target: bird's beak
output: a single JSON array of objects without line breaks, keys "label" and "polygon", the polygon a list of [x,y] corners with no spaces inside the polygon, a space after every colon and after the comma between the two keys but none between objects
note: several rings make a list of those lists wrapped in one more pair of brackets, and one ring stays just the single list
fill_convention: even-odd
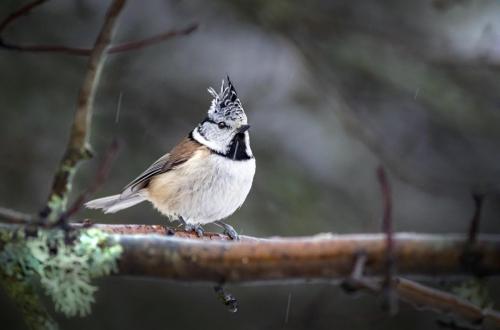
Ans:
[{"label": "bird's beak", "polygon": [[247,131],[251,126],[249,125],[242,125],[237,129],[237,133],[243,133]]}]

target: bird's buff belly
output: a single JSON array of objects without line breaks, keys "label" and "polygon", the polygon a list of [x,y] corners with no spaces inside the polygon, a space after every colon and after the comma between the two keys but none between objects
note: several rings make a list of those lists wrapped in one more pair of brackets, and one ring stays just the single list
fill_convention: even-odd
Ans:
[{"label": "bird's buff belly", "polygon": [[173,170],[160,175],[152,179],[147,189],[147,198],[160,212],[173,220],[182,217],[188,224],[205,224],[226,218],[236,211],[244,202],[250,190],[255,172],[255,159],[240,161],[234,161],[218,155],[210,154],[199,154]]}]

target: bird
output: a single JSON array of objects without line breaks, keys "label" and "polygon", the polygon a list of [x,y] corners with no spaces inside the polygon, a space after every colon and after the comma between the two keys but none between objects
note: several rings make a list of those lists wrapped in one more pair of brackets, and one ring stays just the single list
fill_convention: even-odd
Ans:
[{"label": "bird", "polygon": [[213,223],[223,228],[225,234],[234,240],[240,238],[234,228],[222,221],[234,213],[245,201],[251,189],[256,168],[256,162],[250,146],[249,127],[247,117],[233,84],[228,76],[222,81],[220,92],[208,87],[209,94],[213,97],[206,117],[184,138],[169,152],[158,159],[141,174],[122,189],[122,193],[89,201],[84,205],[91,209],[100,209],[105,213],[114,213],[148,200],[157,210],[171,221],[180,221],[185,230],[193,232],[202,237],[204,233],[203,225]]}]

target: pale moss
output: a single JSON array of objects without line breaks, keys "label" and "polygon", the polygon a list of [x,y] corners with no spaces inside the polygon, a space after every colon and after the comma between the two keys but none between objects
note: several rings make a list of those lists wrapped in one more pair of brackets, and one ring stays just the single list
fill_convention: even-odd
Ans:
[{"label": "pale moss", "polygon": [[493,302],[490,296],[489,291],[484,280],[473,278],[467,280],[456,286],[452,290],[452,292],[461,298],[466,300],[482,308],[489,308],[493,306]]},{"label": "pale moss", "polygon": [[68,316],[78,315],[83,316],[90,313],[90,307],[94,300],[94,294],[98,288],[90,283],[93,278],[107,275],[117,270],[117,261],[122,251],[121,246],[111,240],[107,234],[93,228],[79,231],[75,240],[70,244],[65,243],[64,232],[58,229],[48,230],[39,230],[36,237],[25,237],[23,231],[7,233],[0,231],[0,240],[7,242],[0,254],[0,264],[6,275],[22,279],[29,280],[37,275],[44,290],[53,300],[56,309]]}]

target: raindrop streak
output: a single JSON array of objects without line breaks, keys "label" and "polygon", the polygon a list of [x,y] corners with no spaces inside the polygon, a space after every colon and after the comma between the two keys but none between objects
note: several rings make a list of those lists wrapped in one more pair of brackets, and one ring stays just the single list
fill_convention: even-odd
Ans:
[{"label": "raindrop streak", "polygon": [[415,100],[416,100],[420,90],[420,88],[418,88],[415,90],[414,99]]},{"label": "raindrop streak", "polygon": [[286,311],[284,322],[284,325],[288,323],[289,317],[290,307],[291,303],[291,299],[292,293],[290,292],[288,296],[287,306]]},{"label": "raindrop streak", "polygon": [[117,124],[119,120],[121,106],[122,100],[123,92],[120,92],[118,101],[117,108],[115,116],[115,124]]}]

